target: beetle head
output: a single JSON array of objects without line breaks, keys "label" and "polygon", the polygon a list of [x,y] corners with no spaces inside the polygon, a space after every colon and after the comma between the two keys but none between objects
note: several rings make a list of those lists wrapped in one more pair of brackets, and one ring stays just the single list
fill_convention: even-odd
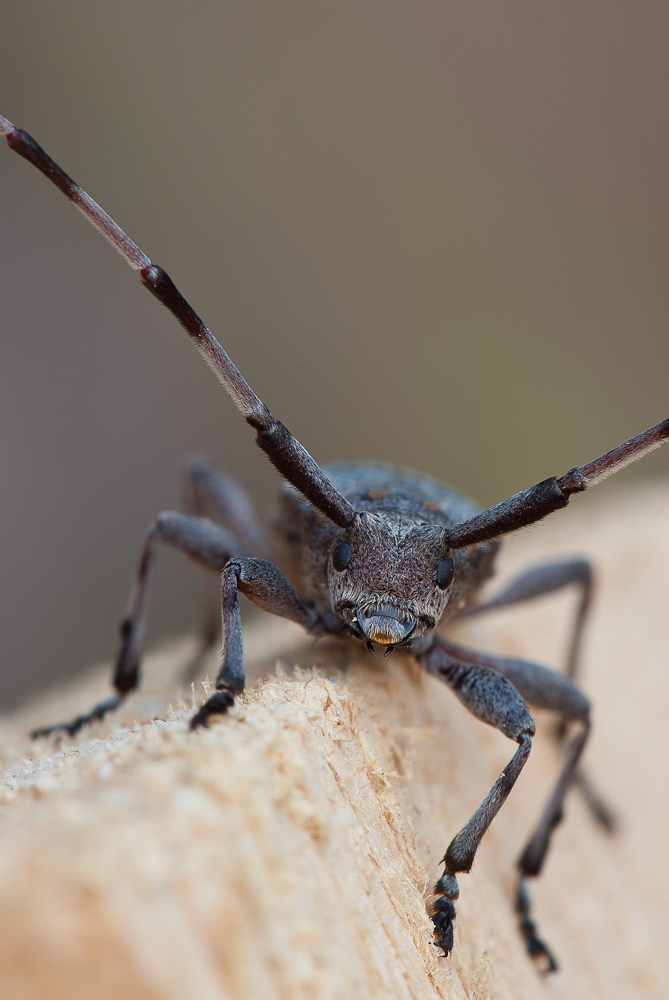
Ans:
[{"label": "beetle head", "polygon": [[453,586],[453,564],[445,533],[439,526],[409,524],[398,515],[361,512],[334,543],[328,561],[328,588],[333,611],[346,622],[352,633],[362,639],[390,646],[406,644],[436,626],[448,601]]}]

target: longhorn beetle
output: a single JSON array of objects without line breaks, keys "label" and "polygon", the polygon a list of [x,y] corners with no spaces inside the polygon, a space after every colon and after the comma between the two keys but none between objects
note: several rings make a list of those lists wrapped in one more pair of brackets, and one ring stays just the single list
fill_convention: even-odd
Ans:
[{"label": "longhorn beetle", "polygon": [[[64,731],[70,734],[113,711],[137,685],[152,569],[159,540],[176,547],[204,568],[220,574],[223,652],[215,690],[191,719],[192,730],[227,711],[244,688],[244,664],[238,593],[265,611],[300,623],[311,635],[355,636],[373,653],[375,645],[410,653],[427,672],[446,682],[469,711],[516,742],[519,747],[475,813],[452,840],[443,859],[445,870],[435,886],[431,912],[437,945],[448,955],[452,949],[458,874],[470,871],[481,839],[510,792],[529,755],[535,726],[526,704],[552,710],[576,731],[566,741],[562,769],[537,827],[518,860],[517,915],[528,952],[552,972],[558,965],[539,935],[531,916],[526,880],[539,874],[569,786],[576,781],[604,825],[611,818],[577,767],[590,730],[588,701],[575,684],[579,649],[590,597],[592,576],[588,562],[575,560],[544,564],[522,574],[493,599],[480,601],[481,586],[492,574],[501,537],[566,506],[573,494],[582,492],[669,439],[669,418],[588,463],[539,483],[482,512],[470,500],[424,474],[381,464],[349,463],[321,467],[258,398],[223,349],[162,268],[152,263],[116,224],[26,133],[0,116],[0,130],[10,146],[56,185],[139,273],[141,282],[179,321],[256,434],[256,442],[284,478],[276,526],[277,554],[297,589],[271,560],[248,497],[232,480],[199,461],[189,467],[190,513],[163,512],[147,531],[121,632],[121,647],[113,671],[114,694],[75,720],[34,731],[34,738]],[[526,601],[574,584],[581,592],[564,675],[537,664],[484,654],[456,646],[435,630],[438,623]],[[213,509],[228,527],[224,529],[201,515]]]}]

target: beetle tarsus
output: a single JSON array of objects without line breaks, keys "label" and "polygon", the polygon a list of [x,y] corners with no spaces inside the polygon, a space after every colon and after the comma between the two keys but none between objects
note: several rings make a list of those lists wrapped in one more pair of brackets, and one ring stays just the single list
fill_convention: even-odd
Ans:
[{"label": "beetle tarsus", "polygon": [[53,735],[62,732],[72,737],[87,724],[100,720],[119,705],[125,696],[121,694],[115,694],[96,705],[90,712],[80,715],[70,722],[58,724],[33,730],[30,734],[31,739],[36,739]]},{"label": "beetle tarsus", "polygon": [[447,868],[434,887],[434,892],[437,897],[430,906],[430,917],[434,925],[434,945],[442,949],[446,958],[452,950],[454,941],[454,933],[453,922],[456,916],[454,902],[459,896],[459,888],[456,875]]},{"label": "beetle tarsus", "polygon": [[198,728],[208,726],[212,717],[226,714],[229,709],[234,705],[234,696],[231,691],[225,689],[216,692],[204,703],[190,721],[190,729],[194,730]]},{"label": "beetle tarsus", "polygon": [[614,834],[620,830],[620,818],[594,785],[588,775],[580,769],[575,773],[574,784],[579,790],[593,818],[607,834]]},{"label": "beetle tarsus", "polygon": [[551,951],[538,935],[536,925],[530,914],[530,899],[525,881],[521,878],[518,882],[516,900],[516,910],[519,920],[519,928],[525,942],[527,951],[532,959],[544,965],[542,971],[544,975],[558,970],[558,965]]},{"label": "beetle tarsus", "polygon": [[434,925],[434,942],[435,946],[442,949],[445,957],[451,953],[454,941],[454,933],[453,922],[456,916],[455,905],[446,895],[440,895],[431,906],[430,917]]}]

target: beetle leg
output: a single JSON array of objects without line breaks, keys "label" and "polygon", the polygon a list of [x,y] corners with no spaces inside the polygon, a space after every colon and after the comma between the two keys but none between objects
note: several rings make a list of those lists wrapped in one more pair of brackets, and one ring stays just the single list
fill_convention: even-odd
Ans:
[{"label": "beetle leg", "polygon": [[[526,571],[510,582],[506,588],[490,599],[465,611],[464,616],[471,616],[510,606],[546,595],[573,584],[578,586],[580,592],[566,662],[566,675],[574,681],[579,673],[579,660],[585,622],[590,608],[593,589],[593,574],[591,564],[586,560],[578,559],[561,562],[543,564]],[[609,833],[615,830],[617,823],[615,813],[593,784],[587,773],[581,768],[577,768],[573,779],[595,820]],[[566,731],[566,723],[563,717],[557,724],[556,731],[559,740],[563,744]]]},{"label": "beetle leg", "polygon": [[528,757],[535,728],[533,720],[519,692],[508,679],[489,667],[459,660],[436,639],[431,648],[417,657],[422,667],[448,684],[469,711],[483,721],[495,727],[519,744],[518,749],[478,809],[451,842],[444,857],[445,871],[434,887],[437,898],[433,903],[431,916],[435,926],[435,942],[447,955],[453,947],[453,920],[456,914],[453,902],[459,895],[457,873],[470,871],[481,839],[511,791]]},{"label": "beetle leg", "polygon": [[537,935],[536,926],[530,914],[530,903],[526,885],[526,878],[539,876],[543,866],[553,831],[563,817],[563,808],[565,796],[573,780],[578,762],[588,738],[590,730],[589,720],[585,719],[579,730],[567,745],[563,766],[557,781],[536,828],[517,862],[519,873],[517,888],[516,909],[519,919],[519,926],[526,943],[527,950],[532,957],[544,955],[548,960],[547,971],[555,971],[558,966],[550,951]]},{"label": "beetle leg", "polygon": [[[269,548],[263,536],[252,501],[244,489],[231,477],[214,468],[204,458],[194,457],[188,463],[183,478],[183,507],[188,514],[201,517],[209,516],[225,525],[239,541],[248,554],[265,558],[269,558]],[[185,679],[190,680],[199,675],[204,657],[220,638],[221,631],[220,604],[218,589],[214,580],[209,573],[203,573],[202,580],[201,646],[185,674]]]},{"label": "beetle leg", "polygon": [[297,595],[281,571],[269,561],[253,558],[238,558],[230,561],[221,572],[221,600],[223,643],[223,652],[220,670],[216,680],[216,692],[200,708],[190,722],[191,729],[206,725],[211,716],[223,714],[234,702],[234,696],[244,690],[244,663],[242,633],[238,599],[238,591],[242,592],[247,599],[262,610],[292,620],[308,629],[315,623],[316,615]]},{"label": "beetle leg", "polygon": [[579,597],[567,659],[566,672],[570,678],[575,679],[578,671],[580,650],[585,621],[590,607],[593,587],[593,575],[591,563],[583,558],[565,561],[546,563],[527,570],[511,581],[500,593],[485,601],[466,610],[463,615],[467,617],[492,611],[538,598],[550,594],[573,584],[579,587]]},{"label": "beetle leg", "polygon": [[529,900],[525,879],[539,875],[546,857],[552,833],[562,817],[565,796],[574,779],[578,764],[590,731],[590,705],[588,700],[569,678],[538,664],[527,661],[494,656],[463,649],[437,636],[434,647],[418,659],[429,672],[443,677],[448,684],[449,661],[494,670],[507,679],[522,698],[533,706],[554,711],[564,720],[578,724],[579,728],[567,744],[560,774],[539,822],[517,863],[519,875],[516,905],[520,926],[528,951],[533,958],[545,959],[546,971],[553,971],[558,967],[549,949],[538,936],[534,922],[531,917]]},{"label": "beetle leg", "polygon": [[231,557],[242,552],[241,546],[229,532],[209,521],[170,511],[160,514],[146,535],[129,598],[126,614],[120,626],[121,645],[113,671],[113,684],[116,694],[96,706],[89,712],[69,722],[38,729],[31,734],[35,738],[61,731],[73,735],[86,724],[99,719],[118,706],[128,693],[138,687],[141,650],[145,629],[156,550],[156,543],[158,539],[179,549],[199,565],[219,573]]},{"label": "beetle leg", "polygon": [[249,555],[266,559],[270,558],[270,550],[259,524],[252,500],[244,489],[230,476],[213,467],[207,460],[200,457],[192,457],[188,463],[184,477],[184,500],[187,513],[203,517],[209,515],[226,526],[239,541]]}]

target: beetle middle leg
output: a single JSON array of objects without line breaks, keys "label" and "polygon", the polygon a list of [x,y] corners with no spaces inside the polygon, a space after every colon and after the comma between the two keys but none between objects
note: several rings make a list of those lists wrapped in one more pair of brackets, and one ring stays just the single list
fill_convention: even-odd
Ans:
[{"label": "beetle middle leg", "polygon": [[[190,459],[184,471],[182,484],[183,506],[186,513],[198,517],[209,517],[225,526],[241,544],[248,555],[270,559],[270,550],[260,526],[252,500],[243,488],[230,476],[213,467],[207,460],[198,455]],[[200,648],[186,671],[188,681],[199,675],[204,658],[221,636],[221,617],[218,590],[207,566],[202,576],[202,613],[200,629]]]},{"label": "beetle middle leg", "polygon": [[582,559],[570,560],[541,564],[522,573],[514,579],[497,595],[464,611],[466,617],[480,614],[511,606],[548,595],[571,585],[576,585],[579,590],[579,596],[566,663],[566,675],[575,680],[578,674],[580,652],[584,628],[591,602],[593,586],[593,574],[590,562]]},{"label": "beetle middle leg", "polygon": [[[531,915],[525,880],[540,874],[547,853],[552,833],[562,817],[564,799],[571,784],[590,729],[589,702],[568,677],[528,661],[503,658],[471,651],[452,644],[438,636],[430,649],[418,655],[419,662],[428,671],[446,682],[471,712],[512,738],[533,734],[534,726],[524,703],[557,712],[566,721],[578,724],[578,729],[567,743],[561,772],[536,829],[518,861],[519,875],[516,906],[521,930],[530,956],[545,960],[546,971],[553,971],[558,967],[549,949],[539,937]],[[437,943],[448,953],[452,944],[452,923],[455,913],[452,901],[458,894],[456,872],[470,870],[480,840],[511,789],[520,769],[513,771],[518,752],[500,777],[482,805],[451,843],[444,859],[446,870],[434,888],[437,896],[433,909]],[[477,820],[501,782],[505,790],[484,826]],[[521,728],[523,716],[521,705],[532,725]],[[497,685],[491,680],[490,673],[498,675]],[[474,830],[481,830],[477,838],[471,835]]]},{"label": "beetle middle leg", "polygon": [[225,529],[205,519],[170,511],[160,514],[146,535],[130,595],[127,612],[121,624],[121,647],[115,663],[112,678],[115,694],[72,721],[43,728],[32,732],[33,739],[60,731],[73,735],[86,724],[100,719],[117,707],[126,696],[138,686],[141,652],[148,610],[151,582],[158,540],[176,547],[201,567],[221,574],[221,604],[224,644],[222,664],[216,681],[217,693],[210,698],[193,720],[196,725],[203,723],[209,715],[229,708],[244,686],[244,662],[237,593],[240,589],[250,601],[268,612],[291,619],[308,628],[314,624],[314,613],[301,600],[277,567],[265,560],[247,556],[241,544]]},{"label": "beetle middle leg", "polygon": [[483,721],[497,728],[508,737],[520,743],[518,749],[478,809],[451,842],[443,859],[445,871],[433,889],[438,898],[433,904],[432,917],[435,927],[435,942],[447,955],[452,950],[453,940],[454,901],[459,895],[457,873],[470,871],[481,839],[509,794],[529,755],[532,737],[535,731],[534,722],[519,692],[509,680],[490,667],[457,658],[436,638],[431,647],[417,656],[419,663],[428,671],[447,683],[469,711]]}]

